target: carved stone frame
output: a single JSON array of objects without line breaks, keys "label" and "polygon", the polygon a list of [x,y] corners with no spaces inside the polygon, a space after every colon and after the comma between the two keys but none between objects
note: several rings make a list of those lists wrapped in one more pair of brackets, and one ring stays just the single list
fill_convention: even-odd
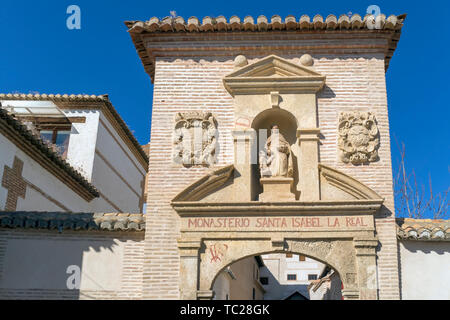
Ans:
[{"label": "carved stone frame", "polygon": [[[229,235],[223,234],[204,234],[200,237],[184,237],[178,240],[180,255],[180,269],[183,275],[180,279],[180,299],[191,299],[208,300],[214,298],[213,285],[218,274],[227,266],[237,261],[250,256],[272,253],[292,253],[304,255],[329,265],[337,271],[343,284],[342,296],[346,299],[377,299],[376,256],[377,239],[372,235],[347,235],[341,238],[334,238],[324,235],[311,238],[298,235],[285,235],[275,233],[257,237],[243,235],[230,239]],[[212,262],[209,256],[209,248],[219,243],[228,249],[217,264]]]}]

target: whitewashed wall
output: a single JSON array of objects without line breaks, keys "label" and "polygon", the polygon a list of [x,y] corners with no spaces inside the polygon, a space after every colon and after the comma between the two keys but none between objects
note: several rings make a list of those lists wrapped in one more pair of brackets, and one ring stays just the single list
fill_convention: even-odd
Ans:
[{"label": "whitewashed wall", "polygon": [[401,291],[402,299],[406,300],[417,299],[435,299],[450,300],[450,242],[446,241],[441,242],[433,241],[399,241]]},{"label": "whitewashed wall", "polygon": [[144,232],[105,232],[65,231],[61,233],[46,230],[0,229],[0,298],[25,299],[31,298],[40,299],[50,298],[65,299],[109,299],[142,298],[142,278],[143,244]]},{"label": "whitewashed wall", "polygon": [[[90,202],[88,202],[82,198],[76,193],[26,154],[4,136],[0,134],[0,171],[0,182],[4,172],[5,165],[12,168],[15,155],[24,162],[22,176],[26,180],[39,188],[45,195],[36,191],[27,186],[25,200],[19,197],[16,210],[19,211],[68,211],[48,199],[46,195],[54,199],[70,211],[89,212],[93,205],[100,206],[96,203],[101,199],[95,199]],[[0,211],[5,209],[8,190],[0,185]]]},{"label": "whitewashed wall", "polygon": [[2,186],[1,182],[3,178],[5,163],[10,167],[12,167],[14,156],[16,149],[15,145],[10,142],[4,136],[0,134],[0,191],[0,210],[4,210],[6,202],[8,190]]},{"label": "whitewashed wall", "polygon": [[[323,264],[313,259],[308,258],[304,261],[299,261],[299,256],[294,254],[291,258],[287,258],[285,254],[270,254],[262,256],[265,266],[261,268],[261,277],[268,277],[268,285],[263,286],[267,291],[263,298],[267,300],[278,300],[287,298],[291,294],[297,291],[299,292],[307,298],[309,298],[309,293],[306,287],[309,285],[308,274],[315,274],[319,275],[324,266]],[[297,274],[297,281],[287,280],[287,274]]]},{"label": "whitewashed wall", "polygon": [[142,196],[144,184],[143,182],[146,174],[146,169],[139,162],[127,145],[104,115],[100,112],[100,120],[98,126],[98,130],[93,168],[92,182],[97,189],[101,192],[102,196],[106,198],[116,206],[115,210],[127,212],[139,213],[141,209],[139,206],[139,201]]},{"label": "whitewashed wall", "polygon": [[97,137],[100,114],[99,110],[82,110],[72,109],[63,111],[67,117],[85,117],[85,123],[73,123],[69,143],[67,157],[67,161],[85,177],[88,181],[92,181],[92,175],[95,150],[97,141]]},{"label": "whitewashed wall", "polygon": [[233,279],[225,270],[219,273],[214,282],[212,290],[214,291],[215,295],[214,300],[225,300],[227,293],[229,300],[253,300],[253,289],[255,289],[255,300],[263,300],[264,294],[261,287],[257,285],[255,277],[256,277],[255,271],[259,272],[259,268],[254,257],[248,257],[231,264],[229,267],[234,277]]},{"label": "whitewashed wall", "polygon": [[228,300],[227,297],[229,298],[230,296],[230,282],[233,280],[227,272],[223,271],[217,276],[217,277],[215,281],[214,282],[213,288],[214,294],[213,300]]}]

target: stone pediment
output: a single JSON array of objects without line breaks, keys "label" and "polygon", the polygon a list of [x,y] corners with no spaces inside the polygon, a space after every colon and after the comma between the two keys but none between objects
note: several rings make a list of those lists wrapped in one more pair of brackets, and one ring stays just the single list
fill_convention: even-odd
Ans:
[{"label": "stone pediment", "polygon": [[241,68],[224,77],[223,81],[225,87],[233,96],[236,94],[250,94],[248,93],[260,94],[269,93],[275,89],[282,93],[291,92],[316,92],[321,89],[325,81],[325,77],[309,68],[295,64],[289,61],[275,55],[271,55],[261,60]]},{"label": "stone pediment", "polygon": [[357,180],[333,168],[320,164],[319,165],[321,187],[321,200],[384,200],[381,196],[369,187]]},{"label": "stone pediment", "polygon": [[226,76],[226,78],[239,77],[308,77],[315,76],[322,77],[322,75],[306,67],[301,66],[279,57],[275,55],[271,55],[259,61],[246,66],[242,67],[238,70]]},{"label": "stone pediment", "polygon": [[235,214],[253,210],[270,212],[272,210],[291,212],[328,212],[332,211],[345,213],[352,212],[359,213],[366,212],[373,213],[379,209],[384,199],[373,190],[357,180],[333,168],[319,164],[319,169],[321,184],[321,199],[316,201],[296,201],[264,202],[260,201],[240,202],[233,201],[230,191],[234,188],[239,189],[240,179],[234,179],[234,165],[230,165],[211,172],[190,185],[172,200],[172,205],[179,213],[184,212],[188,213],[204,211],[214,211],[218,213],[224,211]]},{"label": "stone pediment", "polygon": [[234,165],[230,165],[213,171],[190,185],[181,192],[172,200],[173,202],[186,201],[198,201],[202,199],[211,193],[216,191],[225,185],[232,175],[234,171]]}]

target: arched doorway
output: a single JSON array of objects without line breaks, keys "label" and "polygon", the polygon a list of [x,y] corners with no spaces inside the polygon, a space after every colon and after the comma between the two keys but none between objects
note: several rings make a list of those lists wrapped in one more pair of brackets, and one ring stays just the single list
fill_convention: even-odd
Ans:
[{"label": "arched doorway", "polygon": [[269,202],[251,201],[241,202],[225,201],[229,195],[239,191],[242,185],[232,181],[242,181],[232,175],[234,167],[228,166],[215,171],[194,183],[174,198],[172,205],[180,217],[180,237],[178,241],[180,256],[180,299],[213,299],[213,282],[221,270],[233,263],[247,257],[269,253],[291,253],[303,254],[333,267],[339,273],[343,286],[342,295],[344,299],[377,299],[376,252],[378,241],[374,233],[375,229],[373,215],[381,206],[383,199],[378,199],[376,194],[362,184],[339,172],[323,166],[321,173],[324,177],[323,184],[330,191],[337,192],[336,186],[339,181],[340,194],[354,195],[362,199],[327,200],[315,202],[292,201],[288,202]]},{"label": "arched doorway", "polygon": [[212,288],[214,300],[342,300],[342,295],[341,291],[342,285],[338,272],[328,265],[302,254],[289,253],[269,253],[243,258],[223,268],[214,279]]},{"label": "arched doorway", "polygon": [[[342,295],[344,299],[376,299],[376,274],[371,274],[375,269],[375,248],[377,244],[376,240],[334,239],[287,239],[283,241],[278,239],[250,239],[217,239],[203,240],[199,247],[198,276],[197,299],[212,299],[214,295],[213,290],[214,282],[218,276],[225,268],[234,263],[248,257],[270,253],[290,253],[303,254],[332,267],[340,276],[343,286]],[[194,260],[185,260],[193,267]]]}]

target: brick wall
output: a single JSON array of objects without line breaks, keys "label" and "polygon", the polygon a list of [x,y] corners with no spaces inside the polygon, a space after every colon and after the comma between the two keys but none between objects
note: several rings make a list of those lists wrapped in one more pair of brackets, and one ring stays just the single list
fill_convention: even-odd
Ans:
[{"label": "brick wall", "polygon": [[[193,110],[212,111],[218,121],[220,133],[220,147],[217,167],[233,163],[233,154],[231,132],[234,117],[233,100],[223,87],[222,77],[233,71],[233,59],[245,46],[239,44],[239,36],[233,37],[235,47],[225,52],[210,51],[211,56],[207,56],[205,51],[189,49],[191,57],[181,52],[189,45],[180,41],[166,46],[173,51],[161,53],[168,38],[161,37],[160,42],[154,41],[147,46],[159,47],[161,57],[156,59],[150,153],[144,272],[144,298],[162,299],[179,297],[178,277],[179,261],[176,240],[179,236],[179,217],[170,205],[171,199],[184,188],[207,172],[206,168],[185,168],[172,163],[172,135],[175,113]],[[397,266],[397,254],[394,217],[384,218],[394,212],[392,185],[387,105],[384,68],[384,53],[367,50],[360,54],[341,53],[325,49],[320,53],[311,53],[315,59],[314,69],[327,76],[326,86],[318,96],[319,126],[324,137],[320,149],[320,161],[343,171],[371,187],[386,199],[385,207],[376,220],[377,231],[381,244],[378,254],[380,289],[380,299],[399,298]],[[343,165],[338,159],[337,144],[337,124],[339,112],[352,109],[368,110],[376,114],[381,137],[380,161],[366,166]],[[299,59],[304,52],[280,47],[275,52],[262,49],[255,55],[246,55],[250,63],[268,54],[274,53],[295,63],[299,63]],[[310,41],[307,45],[314,45],[314,41]],[[373,43],[381,43],[380,38]],[[251,45],[258,45],[256,40]]]},{"label": "brick wall", "polygon": [[[359,58],[342,56],[337,59],[321,59],[315,63],[315,70],[327,76],[326,87],[319,95],[318,99],[319,109],[319,126],[324,137],[320,150],[320,162],[333,167],[357,179],[370,187],[385,199],[383,210],[376,217],[375,223],[378,237],[381,244],[377,252],[378,278],[380,287],[379,294],[379,299],[399,299],[399,291],[397,265],[397,244],[394,213],[395,213],[393,193],[389,125],[383,54],[366,56],[363,55]],[[339,112],[351,110],[369,111],[375,114],[380,132],[380,145],[379,154],[380,160],[369,165],[357,166],[341,162],[338,157],[337,134],[338,118]]]}]

